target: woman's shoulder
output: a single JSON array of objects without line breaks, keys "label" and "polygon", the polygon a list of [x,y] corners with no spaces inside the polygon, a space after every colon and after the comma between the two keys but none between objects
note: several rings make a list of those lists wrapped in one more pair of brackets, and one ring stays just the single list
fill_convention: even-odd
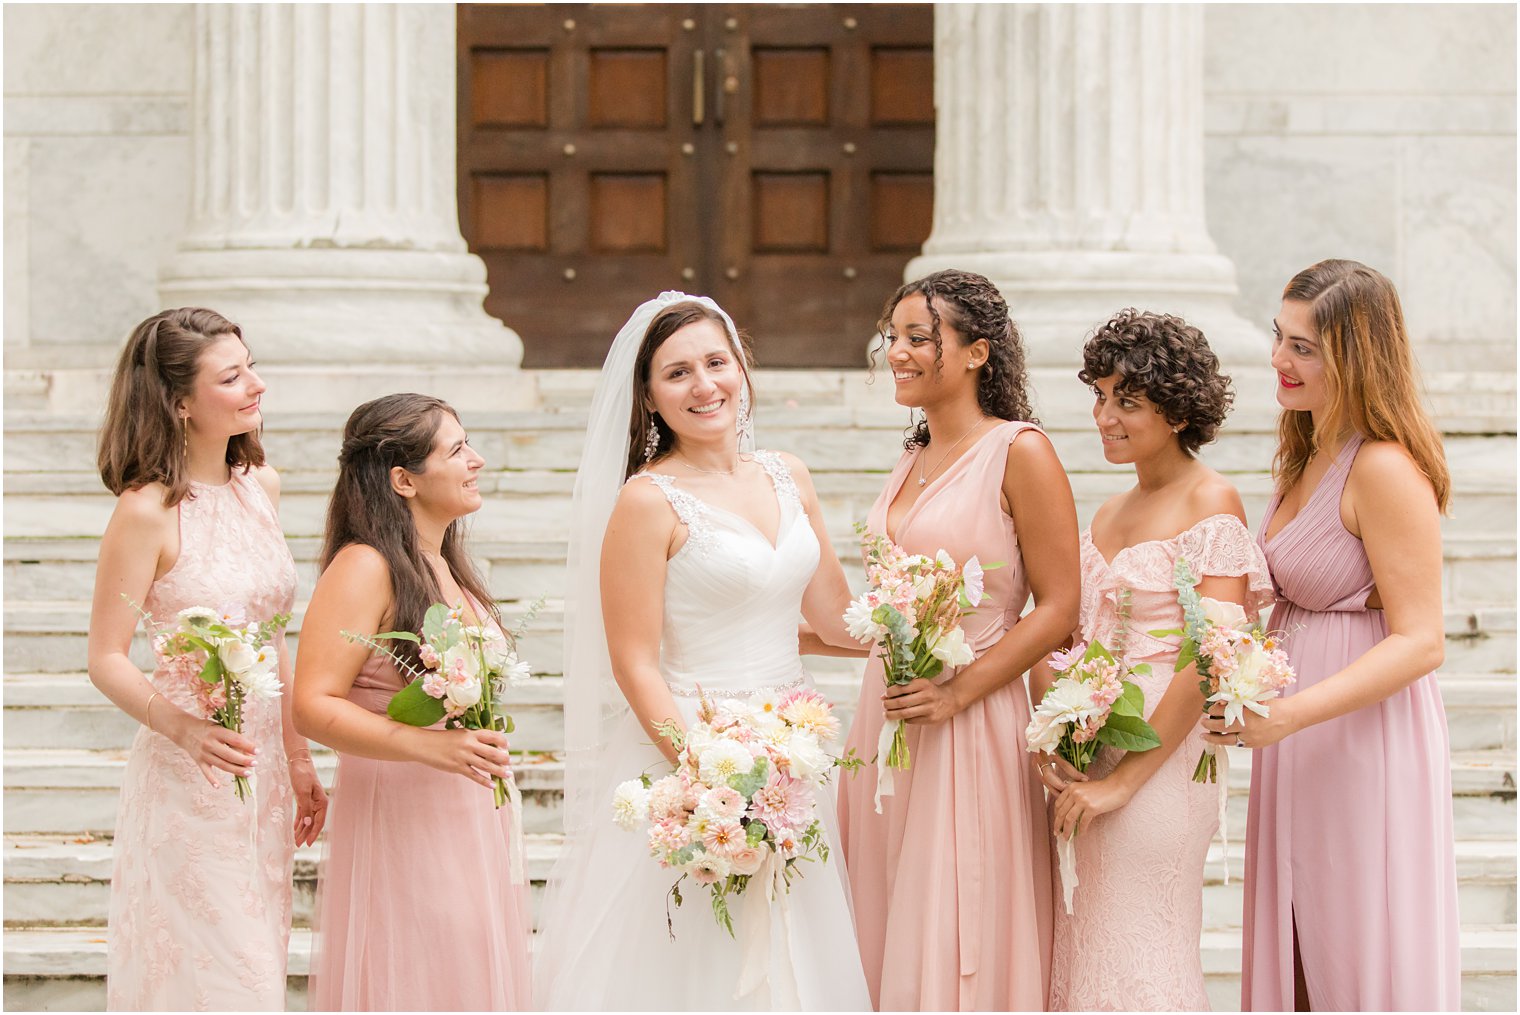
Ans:
[{"label": "woman's shoulder", "polygon": [[276,470],[271,466],[266,464],[252,467],[248,470],[248,475],[258,483],[268,497],[272,504],[278,504],[281,488],[280,478]]},{"label": "woman's shoulder", "polygon": [[1352,460],[1348,475],[1348,482],[1357,488],[1376,493],[1385,491],[1392,492],[1411,483],[1432,485],[1409,450],[1397,441],[1366,440],[1361,443]]},{"label": "woman's shoulder", "polygon": [[360,583],[372,582],[388,589],[391,575],[388,561],[378,549],[366,543],[352,542],[339,549],[322,573],[322,578],[336,581]]},{"label": "woman's shoulder", "polygon": [[1194,483],[1185,492],[1183,507],[1186,515],[1195,520],[1194,524],[1226,524],[1224,518],[1232,518],[1244,528],[1247,524],[1243,501],[1237,488],[1227,478],[1211,469],[1204,468]]}]

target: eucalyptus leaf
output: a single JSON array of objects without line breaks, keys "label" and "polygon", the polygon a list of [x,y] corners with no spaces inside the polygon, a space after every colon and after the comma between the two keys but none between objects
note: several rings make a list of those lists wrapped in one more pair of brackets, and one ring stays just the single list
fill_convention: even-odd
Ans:
[{"label": "eucalyptus leaf", "polygon": [[728,781],[728,785],[746,798],[749,799],[765,785],[769,777],[769,766],[766,758],[762,757],[756,759],[750,773],[731,776]]},{"label": "eucalyptus leaf", "polygon": [[422,635],[430,641],[442,638],[450,609],[443,603],[434,603],[427,611],[424,617]]},{"label": "eucalyptus leaf", "polygon": [[387,713],[393,719],[411,726],[420,727],[432,726],[444,718],[447,709],[442,700],[431,697],[423,690],[421,678],[414,680],[392,697],[387,707]]},{"label": "eucalyptus leaf", "polygon": [[373,636],[374,640],[401,640],[417,644],[421,644],[421,638],[414,633],[406,631],[394,631],[390,632],[380,633]]}]

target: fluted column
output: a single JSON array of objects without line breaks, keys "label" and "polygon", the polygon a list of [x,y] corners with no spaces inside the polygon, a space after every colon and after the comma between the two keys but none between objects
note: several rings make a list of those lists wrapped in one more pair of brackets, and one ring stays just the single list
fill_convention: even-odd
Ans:
[{"label": "fluted column", "polygon": [[176,255],[161,271],[160,294],[166,304],[207,304],[242,324],[266,361],[355,362],[366,360],[516,365],[521,359],[518,336],[484,312],[485,265],[468,251],[459,231],[455,179],[455,6],[424,4],[199,4],[195,11],[192,221]]},{"label": "fluted column", "polygon": [[1202,106],[1202,13],[1187,5],[938,4],[935,14],[937,136],[934,227],[922,253],[907,267],[909,278],[949,266],[977,271],[997,281],[1026,337],[1032,362],[1053,366],[1075,363],[1085,334],[1121,306],[1177,313],[1202,326],[1222,359],[1253,362],[1260,357],[1260,333],[1233,311],[1234,268],[1208,237],[1204,214]]}]

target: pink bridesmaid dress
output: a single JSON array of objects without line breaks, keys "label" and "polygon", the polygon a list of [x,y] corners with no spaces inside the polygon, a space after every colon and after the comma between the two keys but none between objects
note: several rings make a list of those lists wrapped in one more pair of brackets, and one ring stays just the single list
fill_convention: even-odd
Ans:
[{"label": "pink bridesmaid dress", "polygon": [[[874,813],[875,766],[869,764],[841,781],[839,800],[842,846],[863,962],[874,1005],[881,1010],[1044,1010],[1048,986],[1052,913],[1049,834],[1042,789],[1026,759],[1024,732],[1031,714],[1024,680],[1019,677],[939,725],[906,724],[912,767],[895,775],[895,795],[883,798],[883,814]],[[964,623],[969,644],[979,656],[1016,624],[1030,594],[1012,518],[1001,509],[1000,494],[1009,445],[1032,424],[1008,421],[989,432],[928,485],[892,535],[908,551],[931,555],[943,549],[961,563],[974,554],[984,563],[1006,565],[986,573],[987,602]],[[883,721],[881,662],[873,658],[866,670],[860,703],[847,742],[861,757],[873,758]],[[918,459],[918,449],[904,453],[867,518],[871,531],[884,533],[888,508]],[[938,682],[955,678],[949,668]]]},{"label": "pink bridesmaid dress", "polygon": [[[512,883],[510,875],[511,808],[494,809],[492,791],[463,777],[414,762],[383,761],[340,753],[319,885],[318,914],[309,985],[311,1010],[427,1011],[526,1010],[531,1006],[529,886]],[[406,681],[392,661],[375,654],[367,660],[348,695],[351,701],[380,714]]]},{"label": "pink bridesmaid dress", "polygon": [[[1447,722],[1436,676],[1430,673],[1382,701],[1294,734],[1254,756],[1247,841],[1242,1005],[1245,1010],[1292,1010],[1294,1003],[1294,928],[1313,1010],[1458,1010],[1460,1002],[1460,945]],[[1271,626],[1281,631],[1298,678],[1289,695],[1334,675],[1388,635],[1384,613],[1365,606],[1375,583],[1362,542],[1343,527],[1339,512],[1344,486],[1362,438],[1353,435],[1301,511],[1270,539],[1264,538],[1280,499],[1274,497],[1263,520],[1261,542],[1279,595]]]},{"label": "pink bridesmaid dress", "polygon": [[[243,731],[258,747],[250,799],[238,800],[230,773],[220,773],[221,788],[212,787],[189,756],[163,736],[140,726],[129,751],[118,810],[107,939],[107,1005],[110,1010],[284,1010],[293,853],[292,796],[283,745],[280,700],[250,701],[245,707]],[[179,610],[193,606],[243,611],[248,620],[264,620],[291,609],[297,576],[274,509],[256,477],[236,470],[221,487],[191,482],[191,495],[179,503],[180,555],[169,572],[153,583],[142,606],[161,627],[172,627]],[[210,718],[211,709],[195,658],[160,659],[150,681],[165,700],[188,713]]]},{"label": "pink bridesmaid dress", "polygon": [[[1071,915],[1064,911],[1059,870],[1055,875],[1057,897],[1050,1010],[1208,1010],[1200,948],[1204,864],[1210,842],[1218,827],[1218,784],[1196,783],[1191,777],[1203,749],[1201,701],[1197,725],[1123,807],[1085,824],[1076,838],[1076,885]],[[1266,563],[1245,526],[1233,515],[1222,514],[1203,519],[1176,537],[1127,546],[1107,562],[1084,530],[1081,543],[1082,581],[1081,635],[1085,641],[1099,641],[1130,665],[1150,663],[1151,675],[1134,677],[1145,696],[1145,715],[1149,718],[1172,682],[1180,637],[1156,638],[1147,632],[1180,628],[1183,621],[1173,577],[1177,559],[1185,556],[1195,576],[1248,577],[1248,608],[1259,609],[1273,601]],[[1095,778],[1109,774],[1123,754],[1103,747],[1088,771]],[[1180,677],[1196,687],[1195,676]]]}]

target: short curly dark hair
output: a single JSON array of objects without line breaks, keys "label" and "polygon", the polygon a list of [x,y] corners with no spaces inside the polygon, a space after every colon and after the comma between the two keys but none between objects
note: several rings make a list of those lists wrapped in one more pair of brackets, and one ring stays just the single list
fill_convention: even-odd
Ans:
[{"label": "short curly dark hair", "polygon": [[1178,317],[1128,308],[1119,312],[1097,330],[1085,344],[1079,379],[1091,387],[1099,379],[1117,375],[1116,393],[1143,395],[1158,408],[1170,425],[1184,424],[1177,436],[1183,452],[1192,457],[1200,447],[1214,440],[1234,401],[1231,379],[1220,371],[1220,362],[1201,331]]}]

